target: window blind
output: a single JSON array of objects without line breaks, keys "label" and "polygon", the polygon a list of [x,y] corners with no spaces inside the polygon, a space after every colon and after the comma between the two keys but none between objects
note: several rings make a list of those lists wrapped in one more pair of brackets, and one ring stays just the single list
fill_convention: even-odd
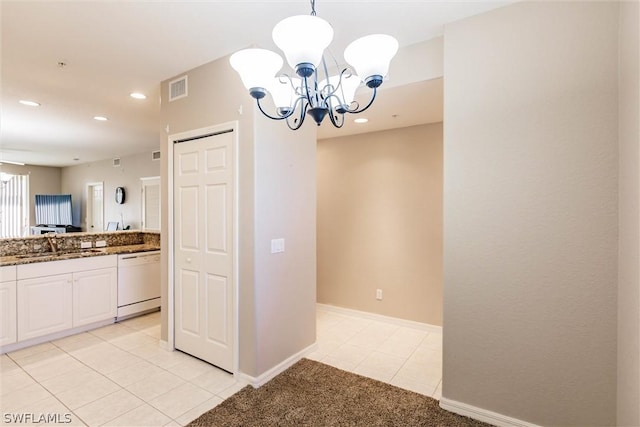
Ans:
[{"label": "window blind", "polygon": [[14,175],[2,173],[2,178],[0,182],[0,237],[20,237],[28,235],[29,216],[28,175]]}]

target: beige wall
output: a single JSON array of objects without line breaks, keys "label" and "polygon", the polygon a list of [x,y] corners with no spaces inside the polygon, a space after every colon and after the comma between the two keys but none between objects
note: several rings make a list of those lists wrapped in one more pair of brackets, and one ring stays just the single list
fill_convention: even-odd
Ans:
[{"label": "beige wall", "polygon": [[[167,125],[171,134],[237,120],[239,125],[239,166],[238,175],[239,207],[239,322],[240,370],[244,373],[256,377],[315,342],[315,186],[309,183],[315,179],[315,129],[312,123],[306,123],[303,130],[292,132],[281,122],[272,122],[256,112],[255,103],[241,84],[240,77],[231,69],[227,57],[188,71],[189,97],[171,102],[163,102],[161,110],[163,134],[161,146],[163,161],[162,168],[163,200],[167,200],[168,167],[166,161],[168,150],[165,129]],[[167,339],[167,308],[168,270],[162,269],[163,308],[162,338]],[[168,231],[172,225],[167,222],[169,205],[163,203],[162,240],[166,248]],[[274,238],[285,238],[285,253],[270,254],[270,240]],[[166,99],[169,79],[162,83],[162,95]],[[165,251],[163,265],[168,265]]]},{"label": "beige wall", "polygon": [[[87,184],[94,182],[104,182],[104,227],[109,221],[121,222],[121,213],[124,220],[124,226],[128,225],[133,229],[141,229],[141,190],[140,177],[160,176],[160,162],[151,159],[151,152],[145,152],[134,155],[121,157],[121,165],[113,168],[113,158],[97,162],[87,163],[75,166],[62,168],[61,181],[62,191],[66,194],[72,194],[74,225],[80,225],[86,232]],[[120,205],[115,203],[115,191],[116,187],[124,187],[126,192],[125,203]]]},{"label": "beige wall", "polygon": [[[61,169],[57,167],[50,167],[27,165],[13,165],[5,163],[0,166],[0,171],[13,174],[29,175],[29,225],[35,225],[35,211],[34,207],[36,194],[59,194],[62,192],[61,187]],[[75,206],[81,202],[73,197],[72,202]]]},{"label": "beige wall", "polygon": [[617,67],[618,61],[618,4],[611,2],[522,2],[452,24],[445,28],[444,205],[444,320],[443,401],[451,400],[541,425],[614,425],[616,421],[616,318],[617,307],[618,119]]},{"label": "beige wall", "polygon": [[[238,277],[240,300],[245,302],[240,307],[239,320],[240,338],[240,369],[249,369],[255,365],[253,269],[253,197],[254,185],[253,181],[254,111],[249,97],[234,72],[224,60],[212,62],[176,76],[188,75],[189,89],[189,96],[172,102],[168,102],[168,84],[173,78],[163,82],[161,86],[161,162],[162,212],[161,241],[162,247],[168,249],[168,230],[174,225],[168,223],[168,213],[173,207],[168,205],[168,164],[169,148],[167,143],[169,135],[237,120],[239,125],[238,137],[239,141],[238,153],[239,173],[237,185],[239,194],[239,277]],[[163,340],[168,340],[167,293],[169,280],[167,267],[161,270],[162,295],[161,336]],[[162,252],[162,264],[168,266],[168,250]],[[243,112],[239,113],[241,107]]]},{"label": "beige wall", "polygon": [[[318,217],[317,225],[318,243],[318,302],[436,325],[442,325],[442,123],[321,140],[318,144]],[[376,289],[382,289],[384,298],[380,301],[376,300]]]},{"label": "beige wall", "polygon": [[439,78],[443,77],[443,48],[444,46],[443,37],[437,37],[426,41],[417,43],[400,48],[390,65],[388,80],[384,84],[383,88],[388,88],[401,85],[406,85],[417,82]]},{"label": "beige wall", "polygon": [[[256,373],[262,373],[296,353],[313,344],[316,340],[316,125],[311,119],[298,131],[291,131],[284,123],[272,121],[257,114],[255,125],[255,212],[254,273],[256,348]],[[270,241],[275,238],[285,238],[285,253],[270,254]]]},{"label": "beige wall", "polygon": [[639,60],[640,45],[639,20],[640,10],[639,3],[628,1],[620,4],[620,51],[619,94],[619,145],[620,149],[619,176],[619,240],[618,303],[618,356],[617,423],[622,426],[640,426],[640,252],[639,248],[640,228],[640,211],[639,207],[640,189],[640,152],[639,148],[640,134],[640,88],[639,83],[640,73]]}]

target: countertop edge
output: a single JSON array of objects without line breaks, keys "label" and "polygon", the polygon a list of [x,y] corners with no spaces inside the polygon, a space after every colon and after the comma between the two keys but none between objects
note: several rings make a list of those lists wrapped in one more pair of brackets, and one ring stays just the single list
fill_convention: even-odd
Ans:
[{"label": "countertop edge", "polygon": [[127,254],[130,253],[156,251],[162,250],[159,246],[147,244],[136,244],[132,245],[114,246],[100,248],[92,248],[92,250],[100,249],[100,252],[77,251],[56,255],[43,256],[42,254],[37,254],[32,258],[13,255],[0,257],[0,267],[48,262],[82,258],[86,258],[98,256]]}]

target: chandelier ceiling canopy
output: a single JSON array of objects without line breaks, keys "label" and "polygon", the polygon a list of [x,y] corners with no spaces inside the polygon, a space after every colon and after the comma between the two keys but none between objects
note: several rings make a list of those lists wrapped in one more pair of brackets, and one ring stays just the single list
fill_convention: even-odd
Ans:
[{"label": "chandelier ceiling canopy", "polygon": [[[301,15],[288,17],[277,23],[272,32],[272,37],[277,47],[283,51],[288,64],[296,74],[292,76],[280,72],[283,66],[283,59],[279,54],[265,49],[254,48],[241,50],[230,56],[230,64],[239,74],[243,83],[264,115],[273,120],[284,120],[292,130],[299,129],[308,112],[319,126],[327,115],[334,126],[343,127],[345,113],[356,114],[368,109],[375,99],[378,88],[387,74],[391,60],[398,50],[398,42],[394,37],[383,34],[375,34],[362,37],[350,43],[344,51],[344,59],[351,66],[334,75],[329,75],[324,53],[333,38],[333,29],[328,22],[316,16],[315,0],[311,0],[311,15]],[[354,100],[356,91],[363,84],[371,90],[371,98],[363,108]],[[260,100],[271,93],[276,109],[275,115],[268,114],[263,108]]]}]

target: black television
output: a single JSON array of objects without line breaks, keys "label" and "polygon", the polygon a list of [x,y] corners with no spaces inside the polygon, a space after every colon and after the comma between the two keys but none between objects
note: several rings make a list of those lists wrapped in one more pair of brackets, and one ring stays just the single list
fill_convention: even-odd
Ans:
[{"label": "black television", "polygon": [[35,216],[37,226],[56,226],[60,227],[72,225],[72,202],[70,194],[58,194],[54,195],[35,195]]}]

